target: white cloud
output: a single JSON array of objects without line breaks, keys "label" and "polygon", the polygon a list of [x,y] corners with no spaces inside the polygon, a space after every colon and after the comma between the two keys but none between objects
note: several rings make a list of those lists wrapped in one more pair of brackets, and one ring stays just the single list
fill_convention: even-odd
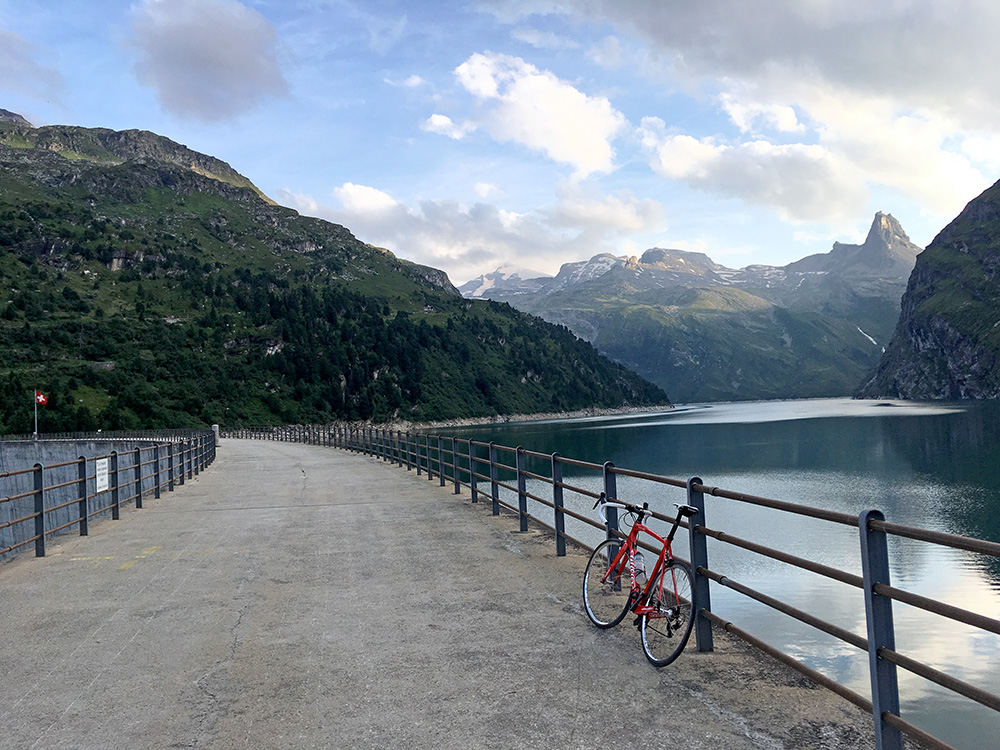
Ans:
[{"label": "white cloud", "polygon": [[420,124],[421,129],[430,132],[446,136],[455,140],[460,140],[470,133],[476,130],[476,125],[468,120],[460,125],[453,122],[447,115],[435,114]]},{"label": "white cloud", "polygon": [[502,192],[500,188],[496,184],[487,182],[476,182],[473,186],[473,191],[479,198],[486,198]]},{"label": "white cloud", "polygon": [[413,74],[403,80],[395,80],[386,78],[382,80],[390,86],[406,88],[417,88],[423,86],[426,82],[420,75]]},{"label": "white cloud", "polygon": [[960,9],[940,3],[904,2],[874,3],[863,0],[774,0],[767,5],[766,18],[754,4],[733,0],[702,3],[679,0],[636,0],[626,3],[596,3],[591,0],[565,0],[560,9],[581,14],[598,23],[609,23],[644,40],[653,50],[670,58],[676,73],[694,80],[758,81],[787,79],[854,90],[863,95],[887,95],[912,106],[953,108],[977,120],[988,114],[992,120],[1000,109],[995,93],[1000,87],[1000,69],[995,65],[993,40],[1000,34],[1000,7],[992,0],[964,0]]},{"label": "white cloud", "polygon": [[787,220],[798,222],[812,221],[851,222],[863,210],[868,197],[863,177],[846,161],[837,157],[822,146],[801,144],[777,145],[759,139],[733,145],[668,133],[662,121],[655,118],[644,118],[639,134],[643,144],[650,154],[652,167],[665,177],[681,180],[696,188],[739,199],[747,203],[771,207]]},{"label": "white cloud", "polygon": [[561,204],[545,212],[550,216],[553,225],[583,229],[609,235],[622,234],[644,234],[662,230],[665,226],[663,208],[659,202],[650,199],[640,200],[625,190],[613,195],[595,195],[585,193],[576,186],[567,185],[560,192]]},{"label": "white cloud", "polygon": [[266,98],[286,95],[287,86],[277,62],[274,28],[261,14],[234,0],[145,0],[132,6],[133,44],[139,54],[136,70],[140,82],[154,89],[163,108],[176,116],[209,121],[224,120],[244,113]]},{"label": "white cloud", "polygon": [[[596,3],[591,0],[564,0],[556,12],[586,18],[599,27],[609,23],[620,36],[631,38],[630,59],[637,64],[646,46],[648,58],[665,62],[674,82],[710,101],[712,97],[741,133],[724,143],[694,133],[694,141],[660,139],[657,170],[709,191],[775,207],[782,216],[831,222],[861,201],[864,184],[873,189],[882,186],[916,201],[928,213],[948,218],[991,182],[980,170],[996,171],[998,162],[990,143],[1000,136],[1000,66],[995,65],[995,40],[1000,34],[1000,6],[992,0],[965,0],[959,9],[941,4],[912,2],[873,3],[862,0],[776,0],[768,5],[764,23],[758,7],[738,0],[703,3],[674,0],[637,0],[627,3]],[[621,52],[608,40],[590,54],[596,62],[612,67]],[[754,173],[787,183],[785,187],[768,189]],[[513,5],[500,3],[509,15]]]},{"label": "white cloud", "polygon": [[765,127],[783,133],[800,133],[805,131],[805,126],[799,122],[793,106],[743,99],[731,92],[726,92],[721,97],[721,105],[737,127],[744,133],[754,131],[756,122]]},{"label": "white cloud", "polygon": [[613,167],[615,152],[611,142],[628,123],[605,97],[588,96],[548,71],[543,71],[517,57],[493,54],[475,54],[454,71],[458,81],[468,91],[491,106],[487,115],[481,118],[484,127],[496,139],[502,142],[513,141],[544,154],[555,161],[573,166],[576,177],[581,178],[596,172],[609,172]]},{"label": "white cloud", "polygon": [[0,89],[30,96],[41,101],[48,99],[61,99],[65,91],[65,83],[60,73],[55,69],[36,62],[36,47],[18,34],[0,29]]},{"label": "white cloud", "polygon": [[990,134],[977,133],[965,137],[960,144],[961,152],[973,161],[984,166],[991,174],[1000,175],[1000,133]]},{"label": "white cloud", "polygon": [[334,190],[334,195],[341,203],[347,212],[360,214],[375,214],[398,208],[401,204],[388,194],[375,188],[348,182]]},{"label": "white cloud", "polygon": [[536,28],[523,26],[514,29],[510,34],[516,39],[524,42],[538,49],[573,49],[578,47],[579,45],[575,40],[549,32],[544,32]]},{"label": "white cloud", "polygon": [[505,264],[533,268],[554,274],[563,262],[603,252],[618,252],[636,232],[657,231],[663,227],[662,207],[654,201],[637,200],[626,192],[608,196],[585,194],[571,184],[560,190],[559,204],[544,211],[521,214],[482,201],[469,205],[451,200],[425,200],[409,207],[386,192],[368,186],[346,183],[332,191],[341,207],[326,206],[309,196],[286,191],[278,192],[278,199],[309,215],[318,216],[348,227],[360,240],[389,249],[401,257],[445,270],[457,284]]},{"label": "white cloud", "polygon": [[620,67],[623,63],[623,52],[620,40],[614,36],[608,36],[598,45],[593,46],[588,53],[588,57],[601,67],[612,69]]}]

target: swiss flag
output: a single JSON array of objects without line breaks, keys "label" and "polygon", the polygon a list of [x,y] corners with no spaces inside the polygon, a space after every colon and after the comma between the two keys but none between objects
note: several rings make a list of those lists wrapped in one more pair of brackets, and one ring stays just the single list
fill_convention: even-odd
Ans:
[{"label": "swiss flag", "polygon": [[39,391],[35,391],[35,399],[37,404],[42,405],[47,405],[47,399],[45,395]]}]

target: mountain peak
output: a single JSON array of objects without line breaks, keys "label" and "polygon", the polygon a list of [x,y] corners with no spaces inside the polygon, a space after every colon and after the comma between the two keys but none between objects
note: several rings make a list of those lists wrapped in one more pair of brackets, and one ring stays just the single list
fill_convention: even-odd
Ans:
[{"label": "mountain peak", "polygon": [[912,244],[908,236],[898,221],[890,214],[877,212],[865,241],[864,246],[879,240],[889,247],[898,242],[906,244]]},{"label": "mountain peak", "polygon": [[22,127],[33,128],[34,126],[19,114],[0,108],[0,122],[11,123]]},{"label": "mountain peak", "polygon": [[714,270],[719,266],[705,253],[680,250],[675,249],[651,248],[643,253],[639,261],[640,265],[657,266],[663,268],[681,270],[687,272]]},{"label": "mountain peak", "polygon": [[20,142],[19,148],[24,148],[23,142],[27,140],[28,148],[50,151],[75,161],[111,164],[145,161],[172,165],[238,188],[248,188],[270,204],[274,203],[248,179],[222,160],[193,150],[166,137],[144,130],[131,130],[117,131],[106,128],[89,128],[77,126],[51,125],[35,128],[19,115],[0,110],[0,122],[13,123],[14,129],[0,129],[0,144],[10,145],[15,140]]},{"label": "mountain peak", "polygon": [[879,211],[875,215],[867,237],[862,245],[835,242],[830,253],[812,255],[785,266],[786,271],[792,273],[814,273],[835,271],[842,274],[861,276],[874,274],[897,277],[904,279],[908,277],[917,255],[923,250],[911,241],[899,222],[891,215]]}]

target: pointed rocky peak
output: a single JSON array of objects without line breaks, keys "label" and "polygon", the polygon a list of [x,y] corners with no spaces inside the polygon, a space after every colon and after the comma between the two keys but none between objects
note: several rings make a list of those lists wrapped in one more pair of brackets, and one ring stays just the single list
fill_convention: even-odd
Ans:
[{"label": "pointed rocky peak", "polygon": [[875,262],[888,258],[892,263],[903,262],[912,267],[916,257],[922,250],[919,246],[913,244],[900,224],[892,215],[877,212],[860,254],[864,254],[866,261]]},{"label": "pointed rocky peak", "polygon": [[10,123],[22,127],[33,128],[33,125],[20,115],[4,109],[0,109],[0,123]]},{"label": "pointed rocky peak", "polygon": [[877,212],[865,241],[862,245],[835,242],[830,253],[812,255],[785,266],[785,270],[790,273],[833,273],[852,276],[870,276],[901,278],[905,279],[913,268],[917,254],[923,249],[912,243],[899,222],[890,214]]}]

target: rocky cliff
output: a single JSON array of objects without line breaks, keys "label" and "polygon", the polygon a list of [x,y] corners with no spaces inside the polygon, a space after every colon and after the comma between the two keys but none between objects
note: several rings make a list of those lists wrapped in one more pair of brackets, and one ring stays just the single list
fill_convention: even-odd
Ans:
[{"label": "rocky cliff", "polygon": [[173,165],[206,177],[240,188],[249,188],[266,201],[271,202],[253,183],[222,160],[192,150],[165,137],[143,130],[115,131],[111,129],[56,125],[35,128],[19,115],[0,109],[0,143],[20,148],[46,150],[69,158],[108,164],[145,161],[149,163]]},{"label": "rocky cliff", "polygon": [[900,318],[887,350],[868,380],[856,395],[865,398],[898,398],[948,400],[996,398],[1000,395],[1000,186],[999,182],[971,202],[933,241],[918,258],[902,300]]}]

